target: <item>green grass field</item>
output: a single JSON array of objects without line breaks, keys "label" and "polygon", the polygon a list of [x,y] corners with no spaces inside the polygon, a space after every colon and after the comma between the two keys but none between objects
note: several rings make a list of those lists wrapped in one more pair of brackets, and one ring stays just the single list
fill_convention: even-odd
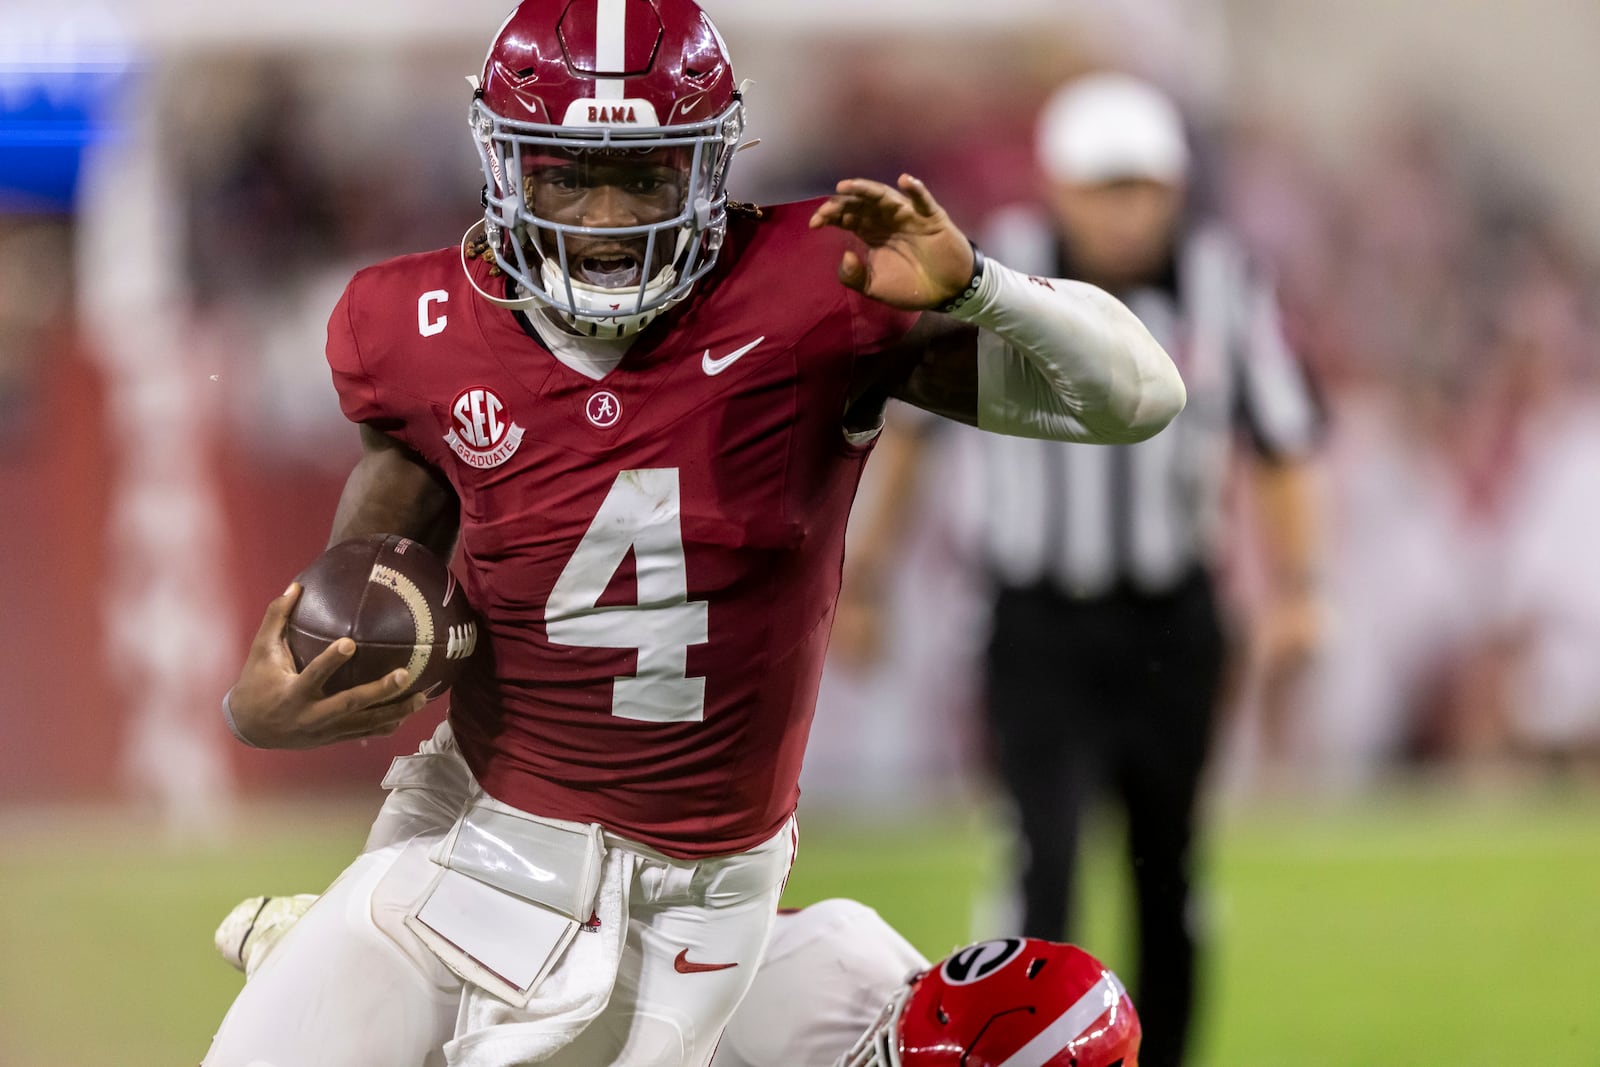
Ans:
[{"label": "green grass field", "polygon": [[[1212,952],[1198,1062],[1209,1067],[1502,1067],[1507,1064],[1600,1066],[1600,793],[1467,801],[1396,795],[1335,811],[1231,815],[1219,821],[1209,852]],[[210,932],[231,903],[251,893],[305,891],[323,886],[360,845],[364,812],[346,805],[264,811],[227,849],[171,850],[135,819],[7,815],[0,865],[0,1067],[182,1067],[196,1063],[241,980],[212,954]],[[972,915],[995,897],[1004,848],[991,820],[981,811],[876,827],[813,814],[804,824],[801,855],[787,892],[790,904],[847,894],[871,903],[932,957],[970,938]],[[1092,850],[1084,942],[1127,976],[1120,865],[1104,833]]]}]

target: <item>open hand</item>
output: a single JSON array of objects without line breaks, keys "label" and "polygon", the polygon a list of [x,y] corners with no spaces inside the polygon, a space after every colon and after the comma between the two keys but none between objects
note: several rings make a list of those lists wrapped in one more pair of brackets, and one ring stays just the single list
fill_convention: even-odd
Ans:
[{"label": "open hand", "polygon": [[810,220],[811,229],[834,225],[857,236],[866,246],[864,254],[852,249],[845,252],[838,273],[841,283],[883,303],[906,310],[933,310],[961,293],[971,279],[974,261],[971,245],[920,180],[903,173],[895,187],[864,179],[848,179],[838,183],[835,194],[819,207]]},{"label": "open hand", "polygon": [[307,749],[343,740],[392,734],[407,717],[421,709],[427,699],[423,693],[397,700],[409,682],[406,670],[397,670],[378,680],[326,695],[323,691],[328,679],[355,653],[355,643],[347,637],[334,642],[297,673],[284,635],[291,611],[301,589],[294,583],[285,593],[270,603],[228,700],[236,731],[251,744],[264,748]]}]

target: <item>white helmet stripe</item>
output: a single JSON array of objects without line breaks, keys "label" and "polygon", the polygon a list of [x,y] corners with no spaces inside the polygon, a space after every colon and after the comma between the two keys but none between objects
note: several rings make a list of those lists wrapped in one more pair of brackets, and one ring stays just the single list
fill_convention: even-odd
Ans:
[{"label": "white helmet stripe", "polygon": [[[623,71],[626,64],[626,18],[627,0],[597,0],[597,14],[596,69],[603,71]],[[599,100],[622,100],[625,94],[623,80],[619,78],[601,78],[596,81],[595,98]]]},{"label": "white helmet stripe", "polygon": [[512,8],[490,39],[489,49],[485,56],[485,60],[479,69],[486,72],[495,47],[504,31],[511,21],[517,14],[520,9],[520,3]]},{"label": "white helmet stripe", "polygon": [[1059,1017],[1003,1063],[1000,1067],[1042,1067],[1085,1033],[1108,1010],[1116,1008],[1125,991],[1115,976],[1107,972],[1090,990],[1083,995]]}]

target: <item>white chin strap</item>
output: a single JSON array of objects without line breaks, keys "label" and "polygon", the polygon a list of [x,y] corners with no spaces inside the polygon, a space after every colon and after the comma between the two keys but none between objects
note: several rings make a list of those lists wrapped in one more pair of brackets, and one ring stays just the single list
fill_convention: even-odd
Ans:
[{"label": "white chin strap", "polygon": [[[573,311],[555,309],[562,320],[578,332],[594,337],[619,338],[636,334],[673,304],[667,302],[638,313],[628,313],[617,310],[640,304],[640,290],[636,287],[609,289],[573,280],[569,283]],[[541,265],[541,280],[547,292],[559,296],[567,294],[568,281],[553,257],[547,257]],[[669,264],[645,285],[643,292],[644,304],[649,305],[676,284],[677,271]]]}]

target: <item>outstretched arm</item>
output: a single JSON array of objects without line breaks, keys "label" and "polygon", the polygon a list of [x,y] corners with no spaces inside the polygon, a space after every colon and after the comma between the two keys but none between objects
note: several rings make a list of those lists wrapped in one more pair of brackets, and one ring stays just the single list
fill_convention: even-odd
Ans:
[{"label": "outstretched arm", "polygon": [[886,379],[862,385],[863,396],[877,388],[934,412],[998,432],[1064,440],[1129,444],[1160,431],[1183,408],[1186,392],[1172,360],[1128,308],[1110,294],[1085,283],[1027,276],[980,257],[920,180],[903,174],[895,187],[860,179],[845,180],[811,218],[813,228],[830,225],[853,232],[866,245],[864,252],[846,251],[839,267],[839,281],[869,297],[903,309],[947,312],[926,316],[885,363]]},{"label": "outstretched arm", "polygon": [[[337,640],[297,673],[284,636],[290,613],[301,590],[294,584],[270,603],[239,676],[224,702],[231,729],[239,739],[255,747],[304,749],[349,739],[389,734],[427,701],[421,694],[397,701],[410,680],[402,669],[381,679],[341,691],[324,693],[325,683],[356,651],[350,639]],[[453,491],[441,477],[401,444],[374,429],[362,425],[363,456],[349,476],[335,515],[330,544],[367,533],[396,533],[417,539],[448,559],[457,529],[459,506]]]}]

